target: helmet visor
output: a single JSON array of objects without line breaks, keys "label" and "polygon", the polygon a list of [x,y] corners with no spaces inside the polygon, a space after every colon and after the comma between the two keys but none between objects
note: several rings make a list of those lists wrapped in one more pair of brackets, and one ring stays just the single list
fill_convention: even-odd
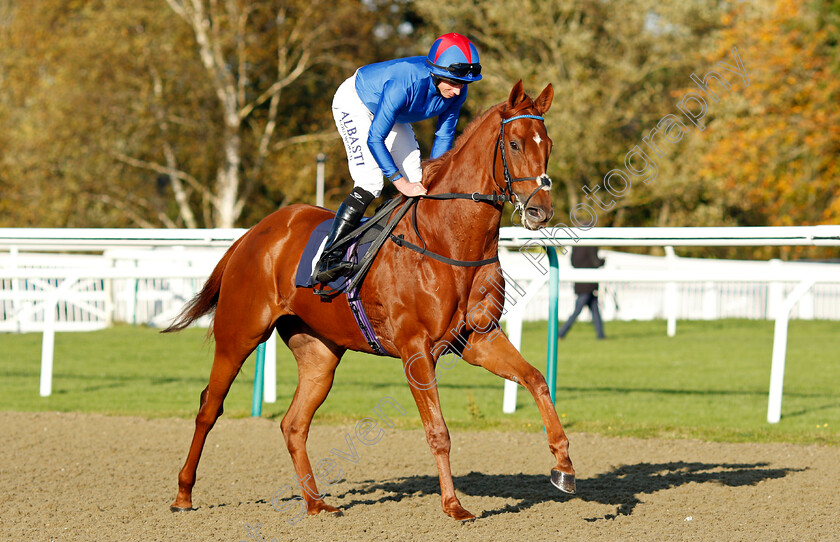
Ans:
[{"label": "helmet visor", "polygon": [[480,63],[455,63],[448,66],[437,65],[430,62],[428,63],[432,66],[449,72],[452,76],[460,78],[467,77],[475,77],[481,74],[481,67]]}]

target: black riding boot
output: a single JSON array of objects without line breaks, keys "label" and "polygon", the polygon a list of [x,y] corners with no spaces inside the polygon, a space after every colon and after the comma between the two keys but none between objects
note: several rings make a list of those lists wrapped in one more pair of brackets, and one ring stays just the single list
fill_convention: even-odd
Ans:
[{"label": "black riding boot", "polygon": [[335,246],[335,242],[344,237],[358,227],[367,207],[374,198],[372,194],[363,189],[356,187],[339,207],[327,238],[326,244],[317,271],[314,275],[315,281],[325,284],[334,280],[349,270],[353,266],[348,262],[343,261],[343,252],[339,250],[330,252]]}]

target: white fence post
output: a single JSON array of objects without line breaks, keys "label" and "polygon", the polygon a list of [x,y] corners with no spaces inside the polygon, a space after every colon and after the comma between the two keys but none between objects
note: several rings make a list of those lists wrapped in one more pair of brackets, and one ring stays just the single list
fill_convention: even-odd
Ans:
[{"label": "white fence post", "polygon": [[774,330],[774,338],[772,355],[770,387],[769,393],[767,419],[768,423],[776,423],[780,422],[787,340],[789,317],[792,309],[798,300],[814,285],[815,281],[811,279],[799,283],[780,305],[774,316],[775,321]]},{"label": "white fence post", "polygon": [[79,279],[75,276],[67,276],[58,286],[46,299],[44,305],[44,329],[42,339],[42,351],[40,385],[40,396],[46,397],[51,395],[54,354],[54,346],[57,308],[63,294],[67,292]]},{"label": "white fence post", "polygon": [[[131,316],[130,324],[137,325],[137,301],[138,279],[129,279],[127,282],[127,287],[124,291],[125,301],[128,307],[126,313]],[[134,267],[139,269],[139,260],[134,260]]]},{"label": "white fence post", "polygon": [[42,336],[42,349],[39,393],[41,397],[47,397],[51,395],[54,354],[55,320],[55,313],[57,309],[58,299],[58,295],[51,295],[45,300],[44,307],[44,330]]},{"label": "white fence post", "polygon": [[[667,282],[665,288],[665,313],[667,320],[667,337],[674,337],[676,333],[676,324],[678,308],[678,294],[676,282]],[[675,268],[676,255],[673,246],[664,246],[666,257],[667,267],[670,271]]]},{"label": "white fence post", "polygon": [[266,343],[264,370],[264,401],[267,403],[275,403],[277,398],[277,334],[273,331]]},{"label": "white fence post", "polygon": [[[530,281],[528,285],[524,296],[513,303],[506,317],[506,333],[512,345],[521,352],[522,323],[524,318],[525,307],[536,295],[548,281],[548,273],[539,276]],[[503,413],[511,413],[515,412],[518,389],[519,384],[505,379],[503,401]]]},{"label": "white fence post", "polygon": [[[784,286],[781,282],[773,281],[767,286],[767,318],[775,319],[775,316],[783,303],[784,293]],[[782,268],[782,261],[778,259],[771,259],[768,263],[771,269],[777,270]]]},{"label": "white fence post", "polygon": [[[511,343],[517,350],[521,351],[522,322],[524,309],[524,304],[521,308],[517,308],[510,311],[507,317],[506,326],[507,335]],[[504,382],[503,407],[503,413],[513,413],[516,409],[516,403],[518,388],[518,383],[506,379]]]},{"label": "white fence post", "polygon": [[[17,298],[17,294],[20,292],[20,279],[12,279],[10,282],[13,295],[10,305],[12,314],[18,314],[19,308],[21,304]],[[17,247],[11,247],[10,254],[10,269],[15,270],[18,268],[18,256],[19,252]],[[21,332],[21,321],[19,318],[17,321],[18,326],[16,331]]]},{"label": "white fence post", "polygon": [[718,289],[716,283],[710,281],[704,282],[702,308],[704,320],[714,320],[719,318],[720,314],[718,304]]},{"label": "white fence post", "polygon": [[325,172],[326,155],[323,153],[319,153],[316,158],[317,163],[316,168],[316,206],[323,207],[324,205]]}]

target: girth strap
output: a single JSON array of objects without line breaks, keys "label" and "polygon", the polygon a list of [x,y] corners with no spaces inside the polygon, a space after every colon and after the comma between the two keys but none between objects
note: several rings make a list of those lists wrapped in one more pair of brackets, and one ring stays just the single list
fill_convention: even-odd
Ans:
[{"label": "girth strap", "polygon": [[347,293],[347,300],[358,326],[371,349],[378,355],[385,356],[389,355],[379,341],[371,324],[364,310],[359,293],[359,288],[355,288]]}]

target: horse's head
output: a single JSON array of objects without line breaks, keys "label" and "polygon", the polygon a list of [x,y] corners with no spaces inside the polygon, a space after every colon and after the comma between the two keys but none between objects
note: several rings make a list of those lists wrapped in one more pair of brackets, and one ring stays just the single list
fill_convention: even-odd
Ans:
[{"label": "horse's head", "polygon": [[551,196],[551,181],[547,174],[548,159],[552,148],[552,142],[546,131],[542,117],[551,105],[554,93],[551,83],[544,89],[536,100],[532,100],[524,91],[520,80],[513,88],[507,102],[501,110],[502,119],[495,154],[494,166],[496,183],[500,189],[510,197],[520,214],[522,223],[527,229],[534,230],[544,227],[553,216]]}]

